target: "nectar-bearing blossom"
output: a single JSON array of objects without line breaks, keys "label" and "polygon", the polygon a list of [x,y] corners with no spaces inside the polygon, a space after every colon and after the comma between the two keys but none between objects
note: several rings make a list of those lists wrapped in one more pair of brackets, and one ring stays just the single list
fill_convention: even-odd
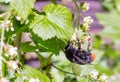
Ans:
[{"label": "nectar-bearing blossom", "polygon": [[93,19],[89,16],[85,17],[83,19],[82,29],[85,31],[88,31],[90,27],[93,22]]},{"label": "nectar-bearing blossom", "polygon": [[21,17],[17,16],[16,15],[16,20],[20,21],[21,19]]},{"label": "nectar-bearing blossom", "polygon": [[9,20],[7,21],[6,22],[5,26],[6,28],[7,33],[9,30],[14,31],[13,23]]},{"label": "nectar-bearing blossom", "polygon": [[11,61],[7,61],[8,68],[10,68],[14,70],[16,70],[18,67],[18,61],[9,60]]},{"label": "nectar-bearing blossom", "polygon": [[90,4],[85,2],[81,3],[81,8],[83,12],[84,12],[90,9]]},{"label": "nectar-bearing blossom", "polygon": [[7,20],[5,26],[8,27],[8,28],[13,26],[12,22],[9,20]]},{"label": "nectar-bearing blossom", "polygon": [[89,16],[83,18],[83,22],[90,24],[94,23],[93,22],[93,19]]},{"label": "nectar-bearing blossom", "polygon": [[96,79],[97,79],[99,73],[97,72],[99,71],[94,70],[90,72],[89,75],[91,78]]},{"label": "nectar-bearing blossom", "polygon": [[10,59],[14,58],[18,55],[17,48],[18,47],[14,47],[10,45],[6,44],[4,44],[4,48],[5,54],[6,57],[10,57]]},{"label": "nectar-bearing blossom", "polygon": [[104,74],[102,74],[99,78],[100,82],[107,82],[107,78],[109,78]]},{"label": "nectar-bearing blossom", "polygon": [[17,47],[10,46],[9,49],[9,51],[8,51],[10,55],[17,55],[18,54],[17,51]]},{"label": "nectar-bearing blossom", "polygon": [[10,82],[8,79],[3,77],[3,78],[0,79],[0,82]]},{"label": "nectar-bearing blossom", "polygon": [[40,80],[36,78],[37,79],[33,78],[32,78],[28,81],[31,82],[40,82]]},{"label": "nectar-bearing blossom", "polygon": [[76,33],[74,33],[71,38],[71,41],[73,41],[77,40],[77,36]]}]

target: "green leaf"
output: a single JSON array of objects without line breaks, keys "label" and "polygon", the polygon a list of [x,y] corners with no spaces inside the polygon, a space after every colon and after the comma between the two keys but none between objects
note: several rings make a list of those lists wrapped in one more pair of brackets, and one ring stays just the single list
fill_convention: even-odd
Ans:
[{"label": "green leaf", "polygon": [[119,33],[120,29],[119,25],[120,27],[119,23],[120,19],[120,14],[116,11],[112,11],[114,12],[111,12],[107,14],[97,14],[97,18],[99,19],[100,23],[104,25],[105,27],[103,31],[102,30],[101,35],[103,35],[110,38],[115,41],[120,41],[120,35],[119,37],[120,33],[120,31]]},{"label": "green leaf", "polygon": [[26,75],[28,79],[33,78],[37,78],[41,81],[39,82],[50,82],[49,78],[45,75],[41,73],[41,72],[34,68],[27,66],[25,66],[24,73],[25,77]]},{"label": "green leaf", "polygon": [[72,19],[72,15],[69,9],[63,6],[59,5],[49,4],[50,5],[46,5],[44,8],[45,15],[39,15],[35,17],[31,25],[30,26],[30,27],[35,34],[36,34],[44,40],[46,40],[56,36],[57,38],[62,39],[70,39],[71,35],[73,34]]},{"label": "green leaf", "polygon": [[37,50],[37,47],[29,44],[32,42],[23,42],[22,44],[21,42],[20,51],[25,52],[33,52],[36,48]]},{"label": "green leaf", "polygon": [[60,50],[63,50],[66,45],[66,42],[63,40],[61,40],[55,37],[47,40],[43,40],[40,38],[36,36],[33,36],[32,39],[33,40],[35,44],[39,46],[39,48],[43,48],[43,49],[47,51],[45,52],[51,52],[57,54],[58,54]]},{"label": "green leaf", "polygon": [[72,69],[73,73],[77,76],[79,76],[81,71],[80,72],[81,69],[79,65],[79,64],[72,63]]},{"label": "green leaf", "polygon": [[28,0],[30,1],[26,0],[12,0],[10,4],[11,5],[11,9],[15,11],[19,17],[20,16],[24,21],[26,19],[31,12],[32,10],[33,7],[34,9],[34,4],[35,0]]}]

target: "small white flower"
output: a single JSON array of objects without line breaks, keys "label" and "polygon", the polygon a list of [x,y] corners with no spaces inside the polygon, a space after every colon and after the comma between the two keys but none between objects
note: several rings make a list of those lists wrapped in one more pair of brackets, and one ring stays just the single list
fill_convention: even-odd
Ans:
[{"label": "small white flower", "polygon": [[75,32],[72,36],[71,40],[74,41],[78,38],[76,38],[77,36]]},{"label": "small white flower", "polygon": [[82,4],[81,2],[81,7],[83,11],[84,12],[90,9],[90,4],[85,2],[83,2]]},{"label": "small white flower", "polygon": [[0,27],[4,27],[4,24],[1,24]]},{"label": "small white flower", "polygon": [[109,78],[104,74],[102,74],[99,78],[100,82],[107,82],[107,78]]},{"label": "small white flower", "polygon": [[16,17],[16,18],[19,22],[21,19],[21,17],[17,16]]},{"label": "small white flower", "polygon": [[84,41],[90,41],[91,40],[91,36],[90,35],[86,36],[86,37]]},{"label": "small white flower", "polygon": [[10,46],[8,52],[11,56],[16,56],[18,54],[17,51],[17,47]]},{"label": "small white flower", "polygon": [[10,20],[7,20],[5,24],[6,27],[10,27],[12,25]]},{"label": "small white flower", "polygon": [[4,44],[3,47],[4,45],[5,55],[6,57],[10,57],[10,59],[11,59],[15,58],[18,54],[17,49],[17,47],[14,47],[8,44]]},{"label": "small white flower", "polygon": [[12,68],[10,69],[16,70],[18,67],[18,61],[13,61],[11,60],[7,62],[8,67]]},{"label": "small white flower", "polygon": [[6,78],[2,78],[1,77],[0,82],[11,82]]},{"label": "small white flower", "polygon": [[94,23],[93,22],[93,19],[89,16],[83,18],[83,22],[90,24]]},{"label": "small white flower", "polygon": [[99,75],[98,71],[94,70],[90,72],[89,76],[95,79],[97,79],[98,73]]},{"label": "small white flower", "polygon": [[89,24],[85,22],[84,24],[83,22],[83,26],[89,29],[90,25]]},{"label": "small white flower", "polygon": [[33,78],[32,78],[28,81],[31,82],[40,82],[40,80],[36,78],[37,79]]},{"label": "small white flower", "polygon": [[14,28],[12,27],[10,27],[11,31],[14,31]]}]

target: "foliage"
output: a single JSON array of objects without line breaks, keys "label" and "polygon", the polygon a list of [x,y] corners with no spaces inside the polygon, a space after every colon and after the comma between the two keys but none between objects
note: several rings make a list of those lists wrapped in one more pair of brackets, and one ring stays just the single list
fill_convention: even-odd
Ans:
[{"label": "foliage", "polygon": [[[87,11],[89,8],[89,4],[87,3],[83,3],[83,2],[80,4],[84,4],[84,8],[82,7],[83,5],[78,5],[76,1],[77,0],[73,0],[74,3],[78,12],[78,25],[75,26],[71,23],[74,22],[72,13],[71,12],[68,8],[55,2],[57,0],[51,0],[55,3],[48,4],[44,7],[42,12],[41,12],[36,9],[35,10],[34,4],[35,0],[29,0],[31,1],[23,0],[2,0],[0,1],[2,4],[6,3],[9,7],[9,11],[3,12],[5,13],[0,14],[0,25],[1,29],[0,30],[1,38],[0,65],[1,65],[0,72],[0,82],[10,81],[11,82],[34,82],[68,82],[86,82],[87,80],[92,81],[98,82],[99,81],[106,81],[106,79],[100,78],[104,76],[107,77],[103,74],[98,74],[98,71],[94,76],[94,72],[93,70],[97,69],[101,66],[97,65],[98,63],[102,63],[103,67],[104,68],[108,68],[103,66],[105,65],[103,64],[107,64],[106,61],[100,62],[100,60],[103,54],[110,54],[109,50],[114,51],[113,49],[106,46],[103,48],[107,49],[108,47],[108,51],[100,50],[99,49],[102,43],[101,41],[101,37],[97,36],[95,43],[94,48],[91,52],[96,54],[96,59],[92,63],[88,63],[85,65],[79,65],[74,63],[76,62],[71,62],[66,59],[65,54],[65,49],[66,45],[70,42],[75,42],[75,46],[77,50],[78,46],[78,39],[80,40],[83,50],[87,51],[87,47],[89,44],[91,37],[89,33],[89,29],[91,24],[93,20],[90,16],[84,17],[83,16],[83,21],[84,22],[80,23],[80,14],[81,7],[83,12]],[[29,52],[34,52],[37,56],[38,61],[40,62],[40,66],[36,69],[25,65],[23,56]],[[98,18],[104,20],[103,22],[104,24],[108,24],[114,27],[115,27],[115,29],[119,29],[117,23],[113,24],[112,25],[112,21],[106,18],[102,17],[102,15],[98,15]],[[103,31],[104,35],[108,36],[113,39],[115,40],[120,37],[118,36],[114,37],[111,37],[117,34],[115,33],[119,34],[118,30],[113,33],[114,29],[113,29],[112,33],[109,34],[109,32]],[[110,13],[109,18],[114,19],[119,21],[117,13],[115,10],[114,12]],[[30,41],[22,41],[22,33],[28,33],[30,38]],[[111,17],[111,14],[116,14],[115,18]],[[117,8],[119,11],[119,7],[116,1]],[[119,52],[114,52],[114,54],[118,53]],[[116,68],[119,69],[118,65]],[[100,71],[100,73],[104,73],[102,72]]]}]

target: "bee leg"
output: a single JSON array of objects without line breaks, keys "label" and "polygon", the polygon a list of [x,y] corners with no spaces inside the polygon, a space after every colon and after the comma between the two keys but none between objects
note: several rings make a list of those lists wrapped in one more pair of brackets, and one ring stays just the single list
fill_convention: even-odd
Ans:
[{"label": "bee leg", "polygon": [[91,52],[92,48],[91,42],[89,41],[88,45],[87,50],[89,53]]},{"label": "bee leg", "polygon": [[79,38],[78,39],[78,50],[82,51],[81,50],[81,44]]}]

